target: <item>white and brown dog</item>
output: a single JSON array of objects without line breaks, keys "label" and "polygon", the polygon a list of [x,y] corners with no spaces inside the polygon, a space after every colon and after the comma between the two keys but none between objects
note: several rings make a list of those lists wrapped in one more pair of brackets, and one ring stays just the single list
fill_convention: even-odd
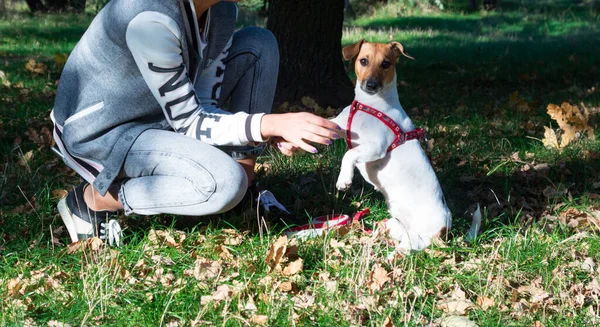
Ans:
[{"label": "white and brown dog", "polygon": [[381,43],[370,43],[363,40],[343,48],[343,56],[345,60],[355,59],[355,70],[357,78],[355,90],[355,102],[332,120],[340,126],[346,126],[346,139],[349,149],[344,156],[336,186],[338,190],[345,190],[351,185],[354,173],[354,166],[358,168],[364,178],[385,196],[392,217],[386,223],[391,238],[398,241],[398,248],[402,250],[420,250],[429,246],[435,236],[446,233],[450,229],[452,218],[443,196],[442,190],[434,171],[418,139],[424,136],[423,129],[416,129],[411,120],[403,109],[398,99],[395,65],[401,54],[411,59],[399,42]]}]

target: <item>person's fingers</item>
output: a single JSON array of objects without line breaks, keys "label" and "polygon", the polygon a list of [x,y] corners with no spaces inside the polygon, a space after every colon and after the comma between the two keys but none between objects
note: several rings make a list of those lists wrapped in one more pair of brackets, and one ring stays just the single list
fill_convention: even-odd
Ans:
[{"label": "person's fingers", "polygon": [[316,153],[318,152],[316,148],[307,143],[301,139],[294,142],[293,143],[300,148],[308,152],[312,153]]},{"label": "person's fingers", "polygon": [[313,143],[317,143],[321,144],[328,145],[332,144],[332,141],[328,138],[306,131],[301,136],[303,140],[308,141]]},{"label": "person's fingers", "polygon": [[308,127],[307,126],[307,131],[325,138],[330,139],[338,139],[341,137],[338,133],[326,128],[316,125],[313,124]]},{"label": "person's fingers", "polygon": [[330,130],[337,131],[341,130],[341,127],[339,126],[335,123],[329,120],[319,116],[310,113],[306,120],[315,125],[317,125],[323,127]]},{"label": "person's fingers", "polygon": [[278,147],[281,153],[287,156],[292,156],[298,147],[286,141],[282,141],[277,143],[277,147]]}]

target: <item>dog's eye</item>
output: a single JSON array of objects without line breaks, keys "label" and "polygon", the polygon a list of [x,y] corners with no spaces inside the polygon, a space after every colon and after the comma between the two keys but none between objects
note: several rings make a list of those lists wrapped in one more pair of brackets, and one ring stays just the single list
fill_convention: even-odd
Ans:
[{"label": "dog's eye", "polygon": [[360,58],[360,64],[363,66],[367,66],[368,64],[368,60],[366,58],[362,58],[361,60]]},{"label": "dog's eye", "polygon": [[382,68],[385,69],[389,68],[391,65],[392,64],[388,61],[383,61],[381,65]]}]

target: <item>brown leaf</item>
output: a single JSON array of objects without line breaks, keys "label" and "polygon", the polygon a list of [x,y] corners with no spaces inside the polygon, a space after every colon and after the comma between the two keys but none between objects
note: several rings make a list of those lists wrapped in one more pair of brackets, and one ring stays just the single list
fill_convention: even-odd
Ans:
[{"label": "brown leaf", "polygon": [[225,261],[232,260],[233,258],[233,256],[229,250],[223,245],[219,245],[217,248],[217,252],[219,252],[219,257]]},{"label": "brown leaf", "polygon": [[294,304],[294,308],[299,309],[306,309],[314,305],[315,299],[315,297],[311,295],[305,293],[300,295],[295,296],[291,299]]},{"label": "brown leaf", "polygon": [[476,301],[477,305],[484,311],[495,306],[495,301],[492,299],[488,297],[483,296],[479,296]]},{"label": "brown leaf", "polygon": [[216,237],[216,240],[226,245],[231,245],[229,246],[237,245],[241,244],[243,242],[244,236],[236,230],[234,229],[222,229],[222,234]]},{"label": "brown leaf", "polygon": [[268,317],[264,315],[255,315],[250,318],[250,322],[254,324],[261,325],[266,325],[268,321]]},{"label": "brown leaf", "polygon": [[368,284],[369,291],[372,293],[374,292],[381,291],[383,288],[384,284],[390,280],[388,273],[384,268],[377,264],[375,264],[370,274]]},{"label": "brown leaf", "polygon": [[278,289],[283,292],[288,292],[292,290],[293,288],[292,283],[288,281],[284,282],[283,282],[278,285]]},{"label": "brown leaf", "polygon": [[395,326],[392,320],[388,315],[383,323],[382,327],[395,327]]},{"label": "brown leaf", "polygon": [[466,294],[457,285],[453,292],[447,297],[442,299],[437,303],[436,307],[448,313],[456,315],[465,315],[467,310],[471,309],[474,305],[473,302],[466,298]]},{"label": "brown leaf", "polygon": [[303,262],[302,258],[298,258],[298,259],[292,262],[287,266],[284,269],[282,273],[285,276],[290,276],[298,273],[302,271],[303,269]]},{"label": "brown leaf", "polygon": [[282,235],[284,236],[279,237],[276,242],[271,245],[268,251],[267,255],[266,262],[269,267],[269,273],[273,271],[279,264],[282,258],[286,251],[287,243],[287,235]]},{"label": "brown leaf", "polygon": [[230,299],[233,294],[233,289],[228,285],[222,285],[218,286],[216,291],[212,295],[212,299],[217,302],[222,301],[226,301]]},{"label": "brown leaf", "polygon": [[181,248],[183,242],[186,238],[185,233],[180,231],[173,231],[177,236],[178,240],[167,231],[160,230],[156,230],[152,229],[148,234],[148,238],[151,244],[156,245],[154,246],[166,245],[170,247]]},{"label": "brown leaf", "polygon": [[200,281],[211,279],[216,277],[220,274],[221,270],[221,264],[217,261],[212,261],[208,259],[204,258],[199,258],[195,260],[195,265],[193,270],[185,270],[184,273],[187,276],[192,276],[196,279]]},{"label": "brown leaf", "polygon": [[569,144],[575,137],[577,133],[586,131],[590,139],[594,138],[592,126],[588,126],[589,113],[585,110],[582,112],[578,107],[565,102],[564,102],[559,106],[550,103],[547,107],[547,112],[550,116],[553,119],[558,123],[559,127],[563,132],[561,139],[560,148],[563,148]]},{"label": "brown leaf", "polygon": [[29,71],[35,74],[45,74],[47,70],[47,66],[46,65],[42,63],[38,63],[32,58],[31,57],[25,65],[25,68]]},{"label": "brown leaf", "polygon": [[53,200],[57,201],[67,196],[68,192],[67,190],[63,189],[56,189],[51,192],[51,196]]},{"label": "brown leaf", "polygon": [[15,297],[19,294],[21,289],[23,285],[23,281],[19,278],[13,278],[8,281],[7,285],[7,289],[8,293],[11,297]]},{"label": "brown leaf", "polygon": [[20,154],[19,157],[19,164],[24,167],[29,167],[29,162],[32,160],[33,156],[33,150],[30,150],[24,154]]}]

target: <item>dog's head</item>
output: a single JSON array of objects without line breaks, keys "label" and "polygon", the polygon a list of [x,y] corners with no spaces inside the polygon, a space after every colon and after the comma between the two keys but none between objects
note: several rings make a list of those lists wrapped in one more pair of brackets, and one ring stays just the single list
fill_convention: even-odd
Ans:
[{"label": "dog's head", "polygon": [[370,43],[363,39],[357,43],[345,46],[341,51],[345,60],[355,59],[355,72],[361,89],[365,92],[372,95],[379,92],[388,84],[394,80],[395,72],[395,65],[400,56],[403,55],[411,59],[415,59],[406,53],[401,43],[395,41],[388,43]]}]

